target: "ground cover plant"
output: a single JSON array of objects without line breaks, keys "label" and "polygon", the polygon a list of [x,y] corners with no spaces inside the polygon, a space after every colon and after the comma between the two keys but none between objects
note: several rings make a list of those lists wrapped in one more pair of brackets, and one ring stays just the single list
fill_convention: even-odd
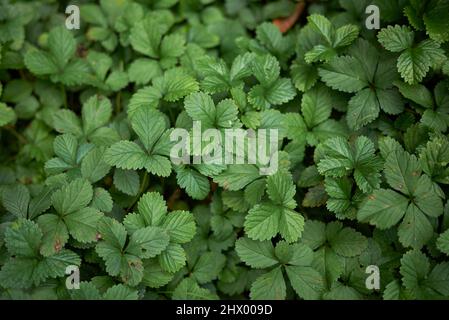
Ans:
[{"label": "ground cover plant", "polygon": [[[331,0],[327,1],[189,0],[12,1],[0,0],[0,298],[5,299],[449,299],[449,139],[449,0]],[[276,131],[276,149],[269,151],[269,159],[277,159],[275,172],[263,173],[263,163],[214,163],[173,161],[173,134],[183,128],[190,140],[184,147],[188,160],[199,158],[195,146],[195,123],[222,137],[229,129]],[[81,23],[76,28],[77,8]]]}]

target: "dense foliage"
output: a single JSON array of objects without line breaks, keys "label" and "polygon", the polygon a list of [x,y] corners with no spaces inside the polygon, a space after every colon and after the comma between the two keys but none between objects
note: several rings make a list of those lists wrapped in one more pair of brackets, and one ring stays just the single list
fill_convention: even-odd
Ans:
[{"label": "dense foliage", "polygon": [[[386,299],[449,299],[449,143],[449,0],[375,0],[281,1],[239,0],[140,0],[60,1],[0,1],[0,297],[7,299]],[[261,175],[258,164],[174,164],[170,159],[170,134],[175,127],[190,130],[197,119],[207,128],[277,129],[279,133],[279,167],[275,175]],[[80,5],[81,29],[67,30],[65,10],[67,4]],[[367,29],[365,8],[373,3],[380,8],[380,29]],[[66,289],[66,266],[79,266],[81,281],[80,289]],[[366,267],[374,265],[380,269],[380,290],[366,288]],[[300,16],[296,24],[285,27],[285,17]]]}]

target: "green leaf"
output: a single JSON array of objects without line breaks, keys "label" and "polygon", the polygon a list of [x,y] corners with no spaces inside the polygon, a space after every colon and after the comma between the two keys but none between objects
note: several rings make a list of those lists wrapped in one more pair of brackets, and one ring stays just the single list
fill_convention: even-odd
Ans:
[{"label": "green leaf", "polygon": [[139,58],[132,62],[130,66],[128,71],[129,75],[129,80],[136,83],[138,85],[145,85],[153,79],[158,76],[162,75],[162,71],[160,67],[156,61],[149,59],[143,58]]},{"label": "green leaf", "polygon": [[315,31],[317,31],[327,42],[330,46],[333,42],[334,34],[334,31],[331,22],[325,17],[321,15],[317,14],[312,14],[307,18],[309,23]]},{"label": "green leaf", "polygon": [[111,196],[108,191],[102,188],[95,188],[93,198],[91,203],[90,206],[91,207],[99,211],[107,213],[111,212],[113,208],[113,201]]},{"label": "green leaf", "polygon": [[259,41],[271,51],[279,54],[283,54],[287,49],[288,45],[288,41],[284,38],[283,38],[282,34],[278,28],[274,24],[265,22],[259,25],[256,29],[256,36]]},{"label": "green leaf", "polygon": [[50,197],[53,192],[54,191],[52,187],[45,187],[30,201],[28,209],[28,215],[30,219],[33,219],[50,208],[51,206],[51,197]]},{"label": "green leaf", "polygon": [[163,32],[162,26],[158,25],[156,21],[149,17],[136,23],[132,29],[131,28],[130,42],[134,50],[153,58],[159,58],[159,47],[161,39]]},{"label": "green leaf", "polygon": [[74,212],[87,206],[91,200],[93,195],[93,191],[91,186],[86,180],[82,179],[77,179],[72,182],[58,190],[52,195],[52,203],[57,212],[62,216],[64,216]]},{"label": "green leaf", "polygon": [[234,101],[230,99],[225,99],[220,101],[216,107],[216,112],[215,119],[216,126],[220,128],[230,128],[234,126],[238,121],[238,108]]},{"label": "green leaf", "polygon": [[209,95],[199,92],[197,93],[193,93],[185,98],[184,105],[185,109],[189,115],[192,119],[197,121],[201,121],[202,125],[208,127],[212,127],[215,123],[216,116],[216,112],[214,103],[212,99]]},{"label": "green leaf", "polygon": [[180,243],[180,244],[189,242],[195,235],[196,231],[196,227],[193,215],[187,211],[181,211],[173,211],[167,214],[162,225],[164,229],[169,235],[171,243]]},{"label": "green leaf", "polygon": [[133,286],[138,284],[142,280],[143,274],[143,265],[141,260],[131,252],[128,252],[128,247],[125,251],[124,248],[127,238],[127,233],[125,227],[115,220],[111,218],[103,217],[98,224],[98,230],[103,241],[99,242],[96,246],[96,251],[101,258],[105,261],[106,270],[110,275],[115,276],[120,275],[123,282]]},{"label": "green leaf", "polygon": [[202,288],[191,278],[184,278],[178,285],[173,293],[172,298],[174,300],[215,300],[219,298],[215,294],[211,293],[208,289]]},{"label": "green leaf", "polygon": [[404,254],[401,260],[400,274],[402,275],[402,281],[406,289],[410,290],[413,295],[418,298],[421,294],[420,284],[425,278],[430,270],[430,264],[427,257],[419,251],[415,250],[411,250]]},{"label": "green leaf", "polygon": [[21,257],[34,257],[38,256],[42,237],[42,233],[37,224],[29,220],[22,219],[15,222],[6,230],[5,235],[5,243],[8,250],[11,254]]},{"label": "green leaf", "polygon": [[399,241],[406,247],[411,247],[416,249],[420,249],[424,245],[432,238],[433,234],[433,228],[425,214],[420,210],[413,203],[408,206],[403,222],[399,225],[398,231]]},{"label": "green leaf", "polygon": [[236,165],[228,166],[228,169],[219,174],[214,176],[213,180],[226,190],[235,191],[239,190],[243,188],[260,177],[259,170],[256,166],[247,164],[245,165]]},{"label": "green leaf", "polygon": [[347,122],[349,127],[354,130],[357,130],[373,121],[378,117],[380,109],[379,108],[379,102],[377,97],[374,91],[368,88],[366,88],[357,93],[349,102],[348,107]]},{"label": "green leaf", "polygon": [[318,79],[318,73],[317,69],[313,66],[301,61],[295,61],[291,67],[291,75],[292,81],[296,88],[300,91],[305,92],[312,88],[315,84]]},{"label": "green leaf", "polygon": [[245,220],[245,232],[251,239],[263,241],[264,240],[268,240],[275,236],[278,232],[279,228],[280,215],[280,211],[275,205],[267,204],[258,204],[249,210],[248,214]]},{"label": "green leaf", "polygon": [[267,178],[267,193],[269,197],[274,203],[287,208],[293,209],[297,206],[294,198],[296,191],[296,189],[293,183],[291,175],[280,171],[279,170],[276,174],[272,175]]},{"label": "green leaf", "polygon": [[367,239],[360,233],[351,228],[343,228],[334,236],[329,240],[333,250],[338,254],[345,257],[351,257],[359,255],[365,250],[368,244]]},{"label": "green leaf", "polygon": [[271,241],[255,241],[248,238],[241,238],[236,241],[236,246],[235,244],[236,251],[242,261],[243,261],[248,265],[254,268],[265,268],[270,267],[278,263],[278,262],[274,254],[274,249]]},{"label": "green leaf", "polygon": [[428,33],[431,38],[437,41],[443,42],[449,40],[449,34],[448,30],[449,24],[446,18],[445,14],[449,8],[447,1],[441,0],[443,1],[438,1],[431,6],[428,7],[423,17],[424,22],[426,29]]},{"label": "green leaf", "polygon": [[333,46],[336,47],[342,47],[350,45],[354,40],[356,40],[359,34],[359,29],[357,26],[353,25],[344,25],[336,30]]},{"label": "green leaf", "polygon": [[134,196],[138,194],[140,185],[140,181],[139,176],[136,171],[132,170],[124,170],[117,168],[114,172],[113,180],[114,182],[114,186],[119,190],[124,193],[129,195]]},{"label": "green leaf", "polygon": [[54,149],[55,154],[65,162],[71,165],[76,165],[77,158],[78,142],[75,136],[71,134],[64,134],[55,138],[53,143]]},{"label": "green leaf", "polygon": [[393,52],[400,52],[405,50],[408,48],[412,47],[414,39],[414,35],[413,31],[411,31],[409,27],[396,25],[394,26],[389,26],[383,29],[379,32],[377,36],[379,41],[384,47],[386,49]]},{"label": "green leaf", "polygon": [[70,133],[77,137],[82,136],[83,132],[81,127],[81,123],[79,119],[73,111],[69,110],[58,110],[53,116],[53,120],[54,126],[57,131],[61,133]]},{"label": "green leaf", "polygon": [[447,255],[449,255],[449,230],[446,230],[444,233],[440,234],[437,240],[437,246],[439,250]]},{"label": "green leaf", "polygon": [[156,259],[148,259],[144,261],[144,269],[142,283],[146,286],[153,288],[158,288],[167,284],[173,278],[173,274],[170,273],[163,270]]},{"label": "green leaf", "polygon": [[434,185],[431,180],[427,175],[422,175],[418,181],[418,185],[415,191],[414,198],[414,203],[422,212],[431,217],[435,217],[436,218],[443,214],[443,203],[440,195],[435,192]]},{"label": "green leaf", "polygon": [[100,234],[102,239],[112,248],[122,249],[125,244],[127,236],[126,229],[119,222],[114,219],[107,217],[103,217],[99,222],[98,226],[98,230]]},{"label": "green leaf", "polygon": [[43,233],[42,245],[40,249],[41,254],[45,256],[49,256],[60,251],[64,246],[67,242],[69,238],[69,234],[65,223],[62,218],[56,215],[52,214],[45,214],[38,217],[37,222]]},{"label": "green leaf", "polygon": [[64,85],[69,86],[81,85],[81,84],[85,83],[87,76],[88,78],[89,67],[87,63],[83,60],[79,59],[75,59],[70,62],[64,69],[62,73],[50,76],[53,82],[62,82]]},{"label": "green leaf", "polygon": [[302,298],[306,300],[316,300],[321,298],[321,296],[325,290],[325,280],[319,272],[314,269],[310,267],[294,266],[287,266],[286,269],[287,274],[292,286],[298,295]]},{"label": "green leaf", "polygon": [[0,271],[0,280],[2,283],[2,287],[13,288],[28,288],[35,284],[39,284],[41,282],[45,279],[45,275],[40,272],[36,272],[38,269],[38,260],[34,259],[26,258],[16,258],[5,262]]},{"label": "green leaf", "polygon": [[59,68],[64,68],[70,59],[74,55],[76,48],[76,42],[72,34],[68,29],[61,26],[62,27],[57,27],[51,30],[48,36],[48,48],[54,59]]},{"label": "green leaf", "polygon": [[162,97],[162,93],[157,89],[153,87],[145,87],[136,91],[132,96],[129,102],[127,111],[130,118],[134,115],[135,111],[141,108],[149,108],[147,107],[153,108],[158,107],[159,101]]},{"label": "green leaf", "polygon": [[14,110],[3,103],[0,103],[0,127],[1,127],[14,121],[16,117]]},{"label": "green leaf", "polygon": [[20,218],[27,218],[28,214],[28,207],[30,200],[30,195],[28,189],[23,185],[15,185],[10,187],[3,191],[2,196],[2,203],[6,210],[11,213]]},{"label": "green leaf", "polygon": [[226,258],[223,254],[216,252],[206,252],[200,256],[196,263],[192,273],[193,276],[197,281],[200,284],[211,282],[213,280],[217,279],[226,262]]},{"label": "green leaf", "polygon": [[37,272],[41,272],[47,277],[52,278],[61,277],[65,275],[66,268],[70,265],[80,266],[80,259],[77,254],[69,250],[64,250],[59,251],[58,253],[45,258],[40,262]]},{"label": "green leaf", "polygon": [[424,85],[417,84],[415,85],[411,85],[398,81],[394,83],[398,88],[401,94],[406,98],[426,108],[432,109],[434,105],[432,94]]},{"label": "green leaf", "polygon": [[112,111],[111,103],[107,98],[95,95],[93,95],[83,104],[82,113],[82,118],[84,133],[87,135],[89,135],[95,130],[106,125],[111,117]]},{"label": "green leaf", "polygon": [[298,240],[301,235],[304,228],[304,219],[302,215],[294,211],[287,209],[283,209],[280,216],[279,225],[279,231],[283,238],[288,242],[294,242]]},{"label": "green leaf", "polygon": [[73,212],[64,216],[64,220],[70,234],[77,240],[81,242],[91,242],[96,240],[97,236],[97,222],[102,218],[102,213],[97,210],[93,208],[84,208],[74,212]]},{"label": "green leaf", "polygon": [[316,86],[311,90],[305,93],[302,98],[301,109],[306,124],[308,128],[312,128],[322,123],[327,120],[330,116],[332,111],[332,100],[331,91],[327,87],[323,86]]},{"label": "green leaf", "polygon": [[37,75],[47,75],[54,74],[58,72],[58,67],[56,64],[56,62],[52,56],[46,52],[39,50],[34,49],[30,49],[25,55],[24,62],[27,68],[33,73]]},{"label": "green leaf", "polygon": [[327,177],[340,178],[347,174],[349,170],[354,169],[354,178],[359,188],[365,192],[369,192],[379,187],[381,163],[379,159],[375,154],[374,144],[367,137],[359,136],[352,147],[344,138],[339,137],[330,139],[324,142],[323,146],[324,156],[319,162],[317,167],[319,172]]},{"label": "green leaf", "polygon": [[158,257],[158,259],[162,269],[168,272],[174,273],[180,270],[185,264],[186,260],[186,256],[183,248],[178,244],[174,243],[170,243],[167,247]]},{"label": "green leaf", "polygon": [[117,167],[121,169],[134,170],[141,169],[145,167],[148,162],[148,158],[144,150],[139,147],[136,143],[129,141],[123,140],[112,145],[106,152],[104,156],[105,161],[109,164]]},{"label": "green leaf", "polygon": [[149,153],[155,147],[158,141],[167,128],[165,120],[163,115],[159,111],[151,109],[142,109],[137,110],[133,117],[131,121],[131,125],[146,149]]},{"label": "green leaf", "polygon": [[169,243],[170,237],[163,229],[156,227],[148,226],[150,227],[143,228],[136,231],[132,234],[131,240],[138,244],[142,251],[140,255],[141,258],[151,258],[156,256],[166,249]]},{"label": "green leaf", "polygon": [[83,177],[87,179],[92,183],[97,182],[107,175],[111,167],[104,160],[105,148],[93,148],[83,159],[81,165],[81,172]]},{"label": "green leaf", "polygon": [[255,57],[251,66],[254,75],[257,79],[262,85],[266,85],[271,84],[278,79],[280,72],[280,67],[278,62],[276,58],[270,55],[261,55]]},{"label": "green leaf", "polygon": [[372,195],[368,196],[367,200],[357,213],[357,218],[363,222],[368,221],[372,224],[381,229],[386,229],[395,225],[400,221],[405,214],[409,203],[408,199],[396,192],[392,190],[379,189],[374,191]]},{"label": "green leaf", "polygon": [[120,301],[127,300],[138,300],[138,294],[137,290],[134,290],[122,284],[118,284],[110,288],[104,293],[103,298],[105,300],[116,300]]},{"label": "green leaf", "polygon": [[402,53],[398,60],[398,70],[405,81],[409,84],[415,84],[421,82],[430,69],[430,67],[445,59],[443,51],[438,43],[429,39],[423,41],[415,47],[408,49]]},{"label": "green leaf", "polygon": [[403,99],[397,90],[393,88],[394,89],[380,89],[376,90],[376,94],[378,101],[380,107],[385,113],[395,115],[400,114],[404,109],[404,103]]},{"label": "green leaf", "polygon": [[363,69],[357,59],[349,56],[342,56],[340,57],[336,57],[319,69],[319,74],[321,78],[327,85],[336,90],[350,93],[359,91],[369,85],[363,76]]},{"label": "green leaf", "polygon": [[121,89],[125,88],[128,84],[129,80],[127,72],[115,70],[110,73],[105,82],[106,85],[113,91],[118,91]]},{"label": "green leaf", "polygon": [[389,155],[386,160],[385,167],[385,175],[386,179],[390,186],[396,190],[404,193],[407,195],[413,195],[418,185],[418,181],[421,173],[421,169],[418,161],[416,157],[404,151],[396,150]]},{"label": "green leaf", "polygon": [[253,87],[249,93],[248,97],[248,101],[257,109],[268,109],[272,105],[280,105],[285,103],[293,99],[296,95],[296,91],[292,84],[290,80],[286,78],[281,78],[271,83],[264,85],[257,85]]},{"label": "green leaf", "polygon": [[289,256],[288,263],[288,264],[296,266],[310,266],[313,260],[313,251],[308,246],[301,243],[296,243],[288,246],[293,249],[292,250],[292,254],[290,258]]},{"label": "green leaf", "polygon": [[210,184],[208,179],[197,171],[188,167],[179,167],[175,169],[177,174],[177,181],[180,187],[184,188],[189,196],[195,199],[201,200],[207,197],[210,191]]},{"label": "green leaf", "polygon": [[100,292],[92,282],[86,282],[82,281],[78,290],[73,290],[69,293],[71,293],[71,298],[74,300],[100,300],[101,298]]},{"label": "green leaf", "polygon": [[171,102],[177,101],[182,98],[190,94],[199,90],[199,86],[197,81],[193,77],[189,75],[182,69],[174,68],[166,71],[162,77],[157,78],[153,80],[154,87],[158,89],[160,93],[162,93],[164,100]]},{"label": "green leaf", "polygon": [[441,263],[435,266],[431,272],[429,276],[425,282],[426,286],[427,286],[436,291],[443,296],[447,296],[449,293],[448,287],[449,281],[448,273],[449,269],[449,265],[446,261],[445,263]]},{"label": "green leaf", "polygon": [[167,208],[165,202],[163,198],[159,193],[155,192],[148,192],[141,197],[138,203],[138,210],[147,225],[155,226],[159,226],[162,222],[167,212]]},{"label": "green leaf", "polygon": [[281,267],[277,267],[271,271],[261,276],[254,281],[251,287],[250,296],[252,300],[281,300],[285,299],[286,293],[286,287],[285,282],[283,278],[282,271]]},{"label": "green leaf", "polygon": [[175,58],[180,56],[184,53],[185,49],[185,39],[182,35],[178,34],[172,34],[164,37],[161,43],[160,52],[161,57],[166,58],[173,57]]}]

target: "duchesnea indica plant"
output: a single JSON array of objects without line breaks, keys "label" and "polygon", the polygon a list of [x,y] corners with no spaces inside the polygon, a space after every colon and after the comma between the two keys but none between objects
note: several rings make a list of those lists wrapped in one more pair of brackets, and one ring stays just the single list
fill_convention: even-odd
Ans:
[{"label": "duchesnea indica plant", "polygon": [[0,0],[0,298],[10,299],[449,299],[449,57],[449,0],[352,0],[304,1],[178,0],[22,1]]}]

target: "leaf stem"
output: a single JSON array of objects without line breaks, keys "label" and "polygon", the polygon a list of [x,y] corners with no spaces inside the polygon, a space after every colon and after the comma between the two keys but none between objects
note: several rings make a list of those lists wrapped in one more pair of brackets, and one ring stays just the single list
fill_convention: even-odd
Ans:
[{"label": "leaf stem", "polygon": [[27,144],[28,142],[26,138],[23,135],[16,131],[14,127],[10,125],[3,127],[12,134],[23,144]]},{"label": "leaf stem", "polygon": [[127,211],[134,207],[134,206],[140,198],[146,189],[147,188],[149,175],[147,171],[145,170],[141,185],[138,193],[131,204],[127,209]]},{"label": "leaf stem", "polygon": [[66,92],[65,87],[62,83],[60,86],[62,95],[63,97],[63,102],[64,108],[68,109],[67,96]]},{"label": "leaf stem", "polygon": [[116,115],[118,115],[121,111],[121,91],[119,91],[116,96],[115,102],[116,104]]},{"label": "leaf stem", "polygon": [[294,10],[290,16],[283,18],[274,19],[273,22],[279,29],[283,34],[293,27],[303,12],[306,6],[306,2],[302,0],[298,2]]}]

